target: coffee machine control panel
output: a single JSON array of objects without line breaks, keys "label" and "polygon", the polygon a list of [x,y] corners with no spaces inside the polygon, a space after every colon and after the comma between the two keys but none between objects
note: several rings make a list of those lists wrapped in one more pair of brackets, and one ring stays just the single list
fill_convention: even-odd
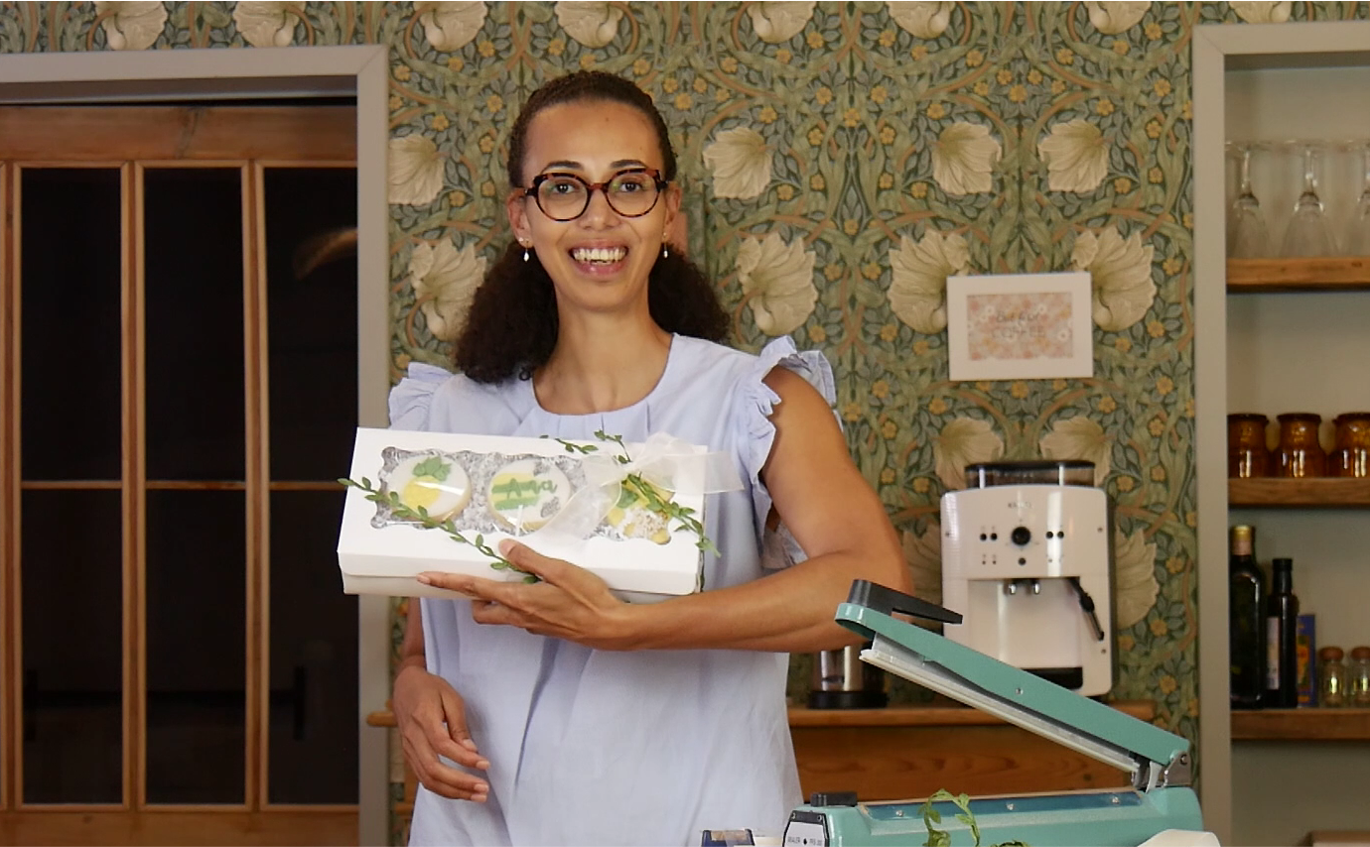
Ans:
[{"label": "coffee machine control panel", "polygon": [[1004,486],[955,492],[944,499],[943,548],[944,568],[958,569],[968,578],[982,579],[1079,575],[1079,570],[1072,567],[1072,560],[1094,559],[1094,566],[1107,560],[1109,545],[1106,494],[1098,489],[1076,486]]}]

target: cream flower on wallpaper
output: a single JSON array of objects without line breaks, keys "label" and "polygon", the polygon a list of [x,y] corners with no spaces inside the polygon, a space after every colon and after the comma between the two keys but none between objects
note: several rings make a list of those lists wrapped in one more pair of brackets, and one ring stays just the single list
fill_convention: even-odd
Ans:
[{"label": "cream flower on wallpaper", "polygon": [[703,149],[703,158],[713,177],[714,196],[748,199],[758,196],[766,190],[772,175],[772,153],[759,133],[747,126],[718,132],[714,140]]},{"label": "cream flower on wallpaper", "polygon": [[1096,324],[1106,331],[1120,331],[1137,322],[1151,308],[1157,289],[1150,276],[1154,249],[1151,245],[1142,245],[1140,232],[1123,239],[1115,228],[1109,227],[1096,234],[1089,230],[1077,236],[1072,252],[1072,263],[1077,270],[1088,270],[1092,278],[1093,300],[1093,318]]},{"label": "cream flower on wallpaper", "polygon": [[1248,23],[1262,23],[1283,22],[1289,20],[1292,6],[1292,2],[1230,2],[1229,4],[1236,13],[1240,19]]},{"label": "cream flower on wallpaper", "polygon": [[413,6],[424,28],[425,36],[434,49],[440,52],[451,52],[459,49],[473,40],[484,24],[487,12],[485,2],[417,2]]},{"label": "cream flower on wallpaper", "polygon": [[918,332],[929,334],[940,333],[947,325],[945,288],[948,275],[965,273],[969,268],[968,244],[961,235],[953,233],[944,236],[936,230],[928,229],[917,244],[907,236],[901,236],[900,247],[890,251],[891,282],[888,297],[892,310],[900,319]]},{"label": "cream flower on wallpaper", "polygon": [[412,252],[408,268],[410,282],[418,298],[418,304],[426,319],[428,328],[435,338],[449,342],[455,340],[464,325],[476,289],[484,278],[487,260],[476,253],[474,245],[470,244],[458,252],[450,240],[441,240],[434,245],[425,242],[417,245]]},{"label": "cream flower on wallpaper", "polygon": [[1089,193],[1097,189],[1106,177],[1108,169],[1108,148],[1101,131],[1085,119],[1077,119],[1057,124],[1052,127],[1049,137],[1038,143],[1039,154],[1048,165],[1050,190]]},{"label": "cream flower on wallpaper", "polygon": [[813,276],[816,254],[805,249],[801,239],[785,244],[778,233],[773,232],[763,239],[744,238],[739,246],[736,267],[740,284],[749,301],[757,326],[768,335],[777,336],[789,333],[801,326],[812,312],[818,295]]},{"label": "cream flower on wallpaper", "polygon": [[443,186],[444,168],[444,158],[432,140],[418,133],[390,139],[389,146],[388,202],[392,204],[405,204],[425,207],[435,199]]},{"label": "cream flower on wallpaper", "polygon": [[941,531],[938,522],[930,522],[924,533],[919,535],[909,530],[902,531],[902,550],[913,582],[914,596],[939,606],[942,602],[941,563]]},{"label": "cream flower on wallpaper", "polygon": [[568,2],[564,0],[555,4],[555,11],[559,24],[570,36],[583,45],[593,48],[600,48],[606,46],[613,41],[617,34],[618,26],[623,17],[623,11],[619,4],[606,2]]},{"label": "cream flower on wallpaper", "polygon": [[1114,547],[1115,566],[1114,587],[1116,598],[1114,613],[1116,626],[1119,630],[1129,628],[1143,620],[1154,604],[1159,591],[1159,586],[1155,576],[1156,544],[1146,542],[1143,530],[1137,530],[1130,536],[1125,536],[1120,532],[1115,532]]},{"label": "cream flower on wallpaper", "polygon": [[923,2],[886,2],[890,17],[902,28],[919,38],[930,39],[940,36],[946,29],[949,23],[953,2]]},{"label": "cream flower on wallpaper", "polygon": [[112,50],[143,50],[152,46],[163,31],[168,14],[163,2],[96,2],[95,8],[105,34],[108,45]]},{"label": "cream flower on wallpaper", "polygon": [[1085,4],[1091,24],[1099,31],[1106,34],[1120,34],[1139,22],[1151,5],[1150,2],[1095,2],[1086,0]]},{"label": "cream flower on wallpaper", "polygon": [[942,131],[932,150],[933,174],[935,180],[945,193],[953,195],[990,191],[992,187],[992,168],[1001,155],[1001,145],[989,135],[989,127],[965,122],[956,122]]},{"label": "cream flower on wallpaper", "polygon": [[246,0],[235,4],[233,18],[237,28],[247,42],[254,47],[284,47],[292,44],[297,18],[298,4],[283,2],[253,2]]},{"label": "cream flower on wallpaper", "polygon": [[783,1],[748,4],[747,9],[758,37],[768,43],[781,43],[787,41],[804,29],[811,17],[816,4],[813,0],[806,2],[789,2]]},{"label": "cream flower on wallpaper", "polygon": [[1083,414],[1056,421],[1051,432],[1042,438],[1039,445],[1044,457],[1050,459],[1070,459],[1087,460],[1094,463],[1094,480],[1096,485],[1101,485],[1111,469],[1111,442],[1100,425]]},{"label": "cream flower on wallpaper", "polygon": [[991,424],[987,421],[968,418],[956,418],[947,424],[933,440],[933,449],[936,472],[947,490],[963,490],[965,483],[964,472],[967,465],[995,460],[1002,456],[1004,444],[1001,438],[993,432]]}]

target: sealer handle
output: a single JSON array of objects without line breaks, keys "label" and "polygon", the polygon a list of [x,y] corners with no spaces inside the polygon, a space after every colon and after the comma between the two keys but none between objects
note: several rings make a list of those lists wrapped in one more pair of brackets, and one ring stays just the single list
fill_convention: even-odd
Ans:
[{"label": "sealer handle", "polygon": [[920,618],[952,624],[961,624],[963,619],[962,615],[896,590],[865,580],[854,580],[850,589],[847,601],[850,604],[859,605],[884,614],[899,612]]}]

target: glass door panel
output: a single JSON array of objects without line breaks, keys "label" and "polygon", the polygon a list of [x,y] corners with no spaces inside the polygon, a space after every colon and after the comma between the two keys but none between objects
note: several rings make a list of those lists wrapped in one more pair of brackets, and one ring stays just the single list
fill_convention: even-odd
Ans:
[{"label": "glass door panel", "polygon": [[120,803],[123,799],[123,735],[122,504],[119,490],[24,490],[22,492],[22,670],[22,801],[27,804],[72,803]]},{"label": "glass door panel", "polygon": [[244,320],[242,172],[239,168],[151,168],[144,171],[145,293],[146,476],[148,480],[245,480]]},{"label": "glass door panel", "polygon": [[354,168],[274,168],[264,168],[265,232],[266,236],[270,422],[270,475],[273,481],[329,481],[347,475],[356,425],[357,367],[356,341],[357,309],[357,269],[355,257],[356,181]]},{"label": "glass door panel", "polygon": [[146,576],[146,791],[149,804],[244,803],[245,799],[246,691],[246,591],[245,494],[241,491],[207,490],[148,490],[146,497],[147,529]]},{"label": "glass door panel", "polygon": [[357,803],[357,606],[356,597],[341,592],[335,549],[344,495],[339,491],[273,491],[271,495],[270,688],[268,798],[272,804]]},{"label": "glass door panel", "polygon": [[21,479],[26,480],[119,480],[121,476],[121,176],[118,168],[19,169],[21,194],[20,292],[22,325],[30,329],[21,335]]}]

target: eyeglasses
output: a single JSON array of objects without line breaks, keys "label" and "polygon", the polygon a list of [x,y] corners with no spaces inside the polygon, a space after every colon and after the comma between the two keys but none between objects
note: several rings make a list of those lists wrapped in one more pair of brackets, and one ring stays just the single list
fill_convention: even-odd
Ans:
[{"label": "eyeglasses", "polygon": [[594,190],[602,190],[611,210],[624,217],[640,217],[650,212],[655,206],[663,189],[669,184],[656,169],[630,169],[615,174],[606,182],[590,183],[577,175],[566,173],[543,173],[533,178],[529,187],[522,189],[522,197],[532,196],[541,211],[554,221],[565,222],[578,218],[587,210]]}]

